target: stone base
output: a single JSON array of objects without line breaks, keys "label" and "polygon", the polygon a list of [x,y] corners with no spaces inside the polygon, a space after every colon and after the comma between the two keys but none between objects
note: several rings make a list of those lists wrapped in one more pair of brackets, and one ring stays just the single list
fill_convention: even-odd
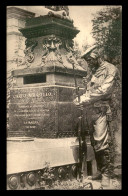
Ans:
[{"label": "stone base", "polygon": [[11,174],[41,169],[45,168],[47,162],[48,163],[49,163],[51,168],[52,167],[61,166],[76,163],[78,162],[78,141],[77,143],[75,136],[74,138],[70,138],[52,139],[40,139],[34,138],[33,141],[28,141],[24,139],[17,138],[11,139],[13,138],[8,138],[7,143],[7,175]]}]

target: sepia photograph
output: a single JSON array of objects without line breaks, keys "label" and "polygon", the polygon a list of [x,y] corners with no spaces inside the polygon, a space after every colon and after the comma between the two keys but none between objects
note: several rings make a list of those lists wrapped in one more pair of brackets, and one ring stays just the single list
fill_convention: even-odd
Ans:
[{"label": "sepia photograph", "polygon": [[54,5],[26,6],[22,5],[20,6],[6,6],[6,38],[7,42],[6,85],[7,92],[6,107],[6,139],[7,153],[6,190],[122,190],[122,5]]}]

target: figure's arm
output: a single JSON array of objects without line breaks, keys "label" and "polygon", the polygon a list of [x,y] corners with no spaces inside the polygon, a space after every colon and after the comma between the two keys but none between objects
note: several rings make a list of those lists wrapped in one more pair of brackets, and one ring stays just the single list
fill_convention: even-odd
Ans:
[{"label": "figure's arm", "polygon": [[90,94],[90,99],[98,99],[99,97],[103,97],[109,94],[109,92],[110,94],[113,88],[115,79],[115,75],[108,75],[104,81],[101,85],[102,86],[97,87],[97,89],[94,89]]},{"label": "figure's arm", "polygon": [[94,102],[99,100],[105,97],[111,93],[113,89],[115,81],[115,78],[117,73],[116,71],[112,73],[109,73],[103,83],[98,87],[96,88],[98,89],[93,89],[89,94],[89,96],[88,96],[85,94],[80,97],[81,99],[81,104],[89,104],[94,103]]}]

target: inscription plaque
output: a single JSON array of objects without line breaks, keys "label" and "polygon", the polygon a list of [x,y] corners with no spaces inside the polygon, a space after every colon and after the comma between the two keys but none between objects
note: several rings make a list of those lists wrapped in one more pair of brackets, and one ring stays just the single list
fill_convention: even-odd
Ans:
[{"label": "inscription plaque", "polygon": [[30,136],[41,137],[45,136],[49,134],[49,136],[55,135],[57,132],[56,120],[57,118],[57,104],[54,102],[57,101],[57,89],[50,87],[52,88],[37,87],[39,88],[31,88],[15,89],[11,90],[11,102],[9,111],[10,115],[9,124],[10,122],[10,127],[9,136],[19,135],[19,133],[23,136]]},{"label": "inscription plaque", "polygon": [[55,87],[45,88],[39,87],[37,88],[29,88],[19,89],[15,89],[11,90],[10,96],[11,102],[12,103],[24,103],[29,102],[33,103],[44,102],[57,101],[57,89],[53,88]]},{"label": "inscription plaque", "polygon": [[41,87],[32,87],[16,89],[12,89],[10,97],[11,97],[11,102],[9,112],[9,123],[10,125],[9,136],[19,136],[36,137],[47,138],[64,137],[68,137],[75,136],[75,127],[77,123],[77,116],[78,112],[76,111],[75,107],[72,102],[74,95],[73,97],[74,92],[74,88],[56,87]]}]

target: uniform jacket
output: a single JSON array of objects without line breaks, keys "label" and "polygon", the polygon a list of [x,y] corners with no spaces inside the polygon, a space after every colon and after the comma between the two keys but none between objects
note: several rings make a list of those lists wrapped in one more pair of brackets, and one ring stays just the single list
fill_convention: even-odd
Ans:
[{"label": "uniform jacket", "polygon": [[118,78],[119,78],[119,72],[117,68],[112,64],[111,64],[107,62],[105,60],[97,70],[96,72],[92,77],[90,81],[87,85],[87,89],[86,93],[81,96],[81,101],[82,103],[86,102],[86,99],[88,99],[88,103],[98,103],[100,101],[106,101],[110,99],[115,86]]}]

